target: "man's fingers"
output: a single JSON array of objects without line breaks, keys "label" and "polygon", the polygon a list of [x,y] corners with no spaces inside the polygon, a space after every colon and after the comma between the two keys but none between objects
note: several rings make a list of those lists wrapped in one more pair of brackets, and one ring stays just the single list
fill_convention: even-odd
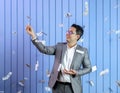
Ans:
[{"label": "man's fingers", "polygon": [[62,71],[65,73],[69,72],[65,69]]},{"label": "man's fingers", "polygon": [[70,70],[63,69],[65,70],[62,71],[66,74],[68,74],[72,75],[76,74],[76,71],[72,69]]},{"label": "man's fingers", "polygon": [[32,31],[32,29],[30,25],[27,25],[26,28],[27,31]]},{"label": "man's fingers", "polygon": [[64,69],[64,71],[68,72],[68,70]]},{"label": "man's fingers", "polygon": [[70,71],[74,74],[76,74],[76,71],[72,69]]},{"label": "man's fingers", "polygon": [[76,72],[75,71],[71,69],[70,71],[72,72]]}]

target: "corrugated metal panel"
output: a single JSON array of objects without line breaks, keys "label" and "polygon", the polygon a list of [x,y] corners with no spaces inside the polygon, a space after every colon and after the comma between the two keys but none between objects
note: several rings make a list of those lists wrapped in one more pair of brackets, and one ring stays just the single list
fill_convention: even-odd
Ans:
[{"label": "corrugated metal panel", "polygon": [[[48,77],[47,73],[51,71],[54,59],[55,57],[42,54],[35,48],[31,42],[31,38],[27,34],[24,27],[28,24],[32,25],[36,33],[43,32],[47,35],[38,36],[40,39],[46,41],[45,45],[53,45],[59,42],[65,42],[65,31],[69,28],[71,24],[75,23],[80,25],[84,27],[85,32],[83,37],[83,42],[78,42],[83,46],[88,48],[92,65],[97,67],[97,71],[91,73],[87,75],[83,76],[82,80],[83,84],[83,93],[104,93],[108,92],[111,93],[113,92],[118,93],[120,92],[119,88],[116,83],[117,80],[120,80],[120,70],[119,66],[120,66],[119,62],[120,58],[119,59],[120,53],[120,0],[50,0],[1,0],[0,7],[1,5],[0,12],[0,69],[0,92],[4,91],[4,93],[17,93],[18,91],[22,91],[22,93],[52,93],[46,90],[48,86]],[[3,80],[1,79],[9,73],[9,72],[13,72],[11,76],[8,80]],[[102,76],[99,75],[101,71],[106,70],[104,69],[109,69],[109,73]],[[35,65],[38,61],[39,67],[38,71],[35,71]],[[93,80],[94,86],[91,86],[88,82]],[[21,82],[24,86],[20,85]]]}]

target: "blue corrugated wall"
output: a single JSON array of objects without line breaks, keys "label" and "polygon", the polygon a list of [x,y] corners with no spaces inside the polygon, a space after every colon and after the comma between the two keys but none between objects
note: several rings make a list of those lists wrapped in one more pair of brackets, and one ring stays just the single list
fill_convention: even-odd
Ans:
[{"label": "blue corrugated wall", "polygon": [[[120,0],[1,0],[0,3],[0,93],[50,93],[48,86],[48,73],[51,71],[54,59],[54,56],[50,56],[42,54],[35,48],[31,42],[31,38],[26,34],[25,27],[28,23],[32,25],[36,33],[43,32],[48,35],[43,34],[42,36],[39,36],[39,39],[46,41],[45,45],[53,45],[58,42],[65,41],[65,31],[69,28],[71,24],[75,23],[83,26],[85,31],[81,41],[83,41],[78,43],[83,46],[88,48],[92,65],[97,67],[97,70],[87,75],[83,76],[82,80],[84,93],[120,93],[120,86],[118,86],[116,82],[120,81],[120,23]],[[100,76],[100,72],[106,70],[104,69],[108,69],[108,73],[106,73],[102,76]],[[35,71],[35,65],[38,61],[39,67],[37,71]],[[29,16],[31,20],[28,19]]]}]

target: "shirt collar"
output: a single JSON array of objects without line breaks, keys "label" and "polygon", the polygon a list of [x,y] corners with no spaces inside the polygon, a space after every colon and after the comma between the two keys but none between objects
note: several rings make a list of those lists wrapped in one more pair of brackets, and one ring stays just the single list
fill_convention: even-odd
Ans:
[{"label": "shirt collar", "polygon": [[69,48],[67,44],[67,49],[74,49],[77,47],[77,44],[73,46],[74,47]]}]

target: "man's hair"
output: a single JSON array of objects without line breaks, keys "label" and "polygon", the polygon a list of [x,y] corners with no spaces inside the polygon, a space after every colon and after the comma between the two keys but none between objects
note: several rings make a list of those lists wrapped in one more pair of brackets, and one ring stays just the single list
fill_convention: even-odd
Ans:
[{"label": "man's hair", "polygon": [[76,34],[81,36],[80,37],[79,39],[78,37],[78,41],[80,39],[84,32],[83,28],[80,26],[76,24],[73,24],[70,26],[76,28]]}]

